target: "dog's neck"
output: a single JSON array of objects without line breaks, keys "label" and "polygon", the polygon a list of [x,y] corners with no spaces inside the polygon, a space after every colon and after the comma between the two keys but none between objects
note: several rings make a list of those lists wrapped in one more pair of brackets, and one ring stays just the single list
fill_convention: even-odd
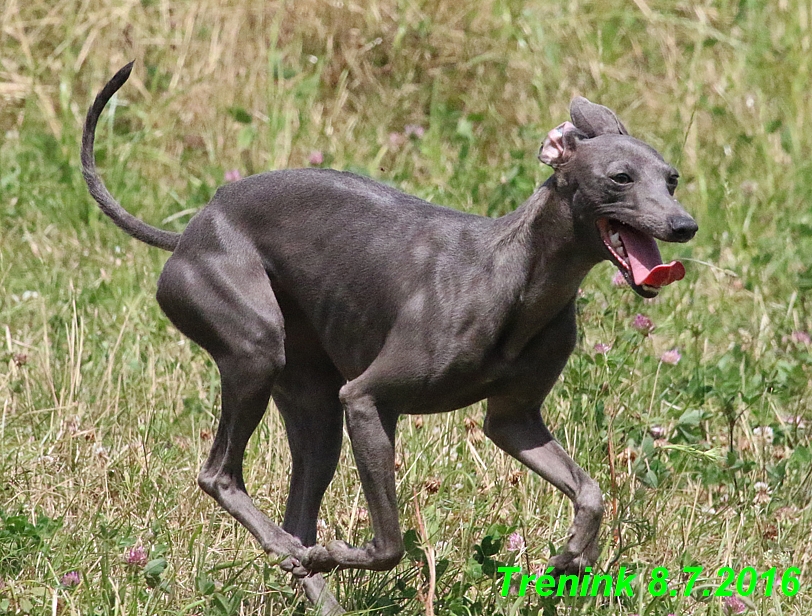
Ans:
[{"label": "dog's neck", "polygon": [[511,330],[507,337],[506,354],[515,355],[558,314],[574,300],[584,277],[598,261],[577,232],[570,201],[572,197],[571,190],[557,188],[554,175],[521,206],[511,213],[499,219],[501,230],[497,251],[504,250],[514,259],[522,264],[522,278],[517,280],[519,298]]}]

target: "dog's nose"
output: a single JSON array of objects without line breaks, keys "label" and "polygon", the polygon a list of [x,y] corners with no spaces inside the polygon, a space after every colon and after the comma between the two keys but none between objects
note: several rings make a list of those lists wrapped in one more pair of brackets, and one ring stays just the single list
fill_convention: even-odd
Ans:
[{"label": "dog's nose", "polygon": [[686,242],[692,239],[698,230],[698,225],[694,219],[688,216],[684,216],[680,217],[675,217],[670,220],[671,233],[672,241],[679,242]]}]

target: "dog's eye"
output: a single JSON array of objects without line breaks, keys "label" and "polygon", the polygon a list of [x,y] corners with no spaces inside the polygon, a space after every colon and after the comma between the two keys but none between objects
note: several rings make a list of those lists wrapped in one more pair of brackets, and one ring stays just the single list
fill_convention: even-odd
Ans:
[{"label": "dog's eye", "polygon": [[679,175],[674,174],[669,177],[667,181],[667,186],[671,194],[673,194],[677,187],[679,180]]},{"label": "dog's eye", "polygon": [[624,185],[625,184],[629,184],[633,182],[632,178],[628,174],[624,173],[619,173],[610,177],[615,183]]}]

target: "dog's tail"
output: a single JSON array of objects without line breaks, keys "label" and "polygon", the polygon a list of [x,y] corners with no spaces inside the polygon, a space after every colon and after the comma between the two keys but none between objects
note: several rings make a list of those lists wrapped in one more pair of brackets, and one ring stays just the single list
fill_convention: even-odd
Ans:
[{"label": "dog's tail", "polygon": [[146,223],[127,212],[109,192],[96,170],[94,149],[95,131],[98,120],[104,108],[110,99],[128,79],[131,73],[133,62],[131,62],[116,73],[97,96],[87,114],[83,132],[81,156],[83,175],[91,194],[102,210],[119,227],[133,237],[147,244],[172,252],[178,244],[180,234],[159,229]]}]

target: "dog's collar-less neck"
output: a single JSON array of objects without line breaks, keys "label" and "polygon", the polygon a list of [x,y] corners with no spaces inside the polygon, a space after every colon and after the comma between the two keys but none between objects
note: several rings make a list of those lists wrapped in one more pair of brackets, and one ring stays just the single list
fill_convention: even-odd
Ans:
[{"label": "dog's collar-less neck", "polygon": [[501,249],[515,251],[514,259],[524,263],[524,275],[521,281],[513,331],[507,338],[507,355],[517,355],[528,342],[563,310],[575,297],[583,279],[599,260],[589,257],[578,240],[571,209],[567,200],[558,194],[554,186],[549,181],[542,185],[521,207],[499,220],[505,227]]}]

